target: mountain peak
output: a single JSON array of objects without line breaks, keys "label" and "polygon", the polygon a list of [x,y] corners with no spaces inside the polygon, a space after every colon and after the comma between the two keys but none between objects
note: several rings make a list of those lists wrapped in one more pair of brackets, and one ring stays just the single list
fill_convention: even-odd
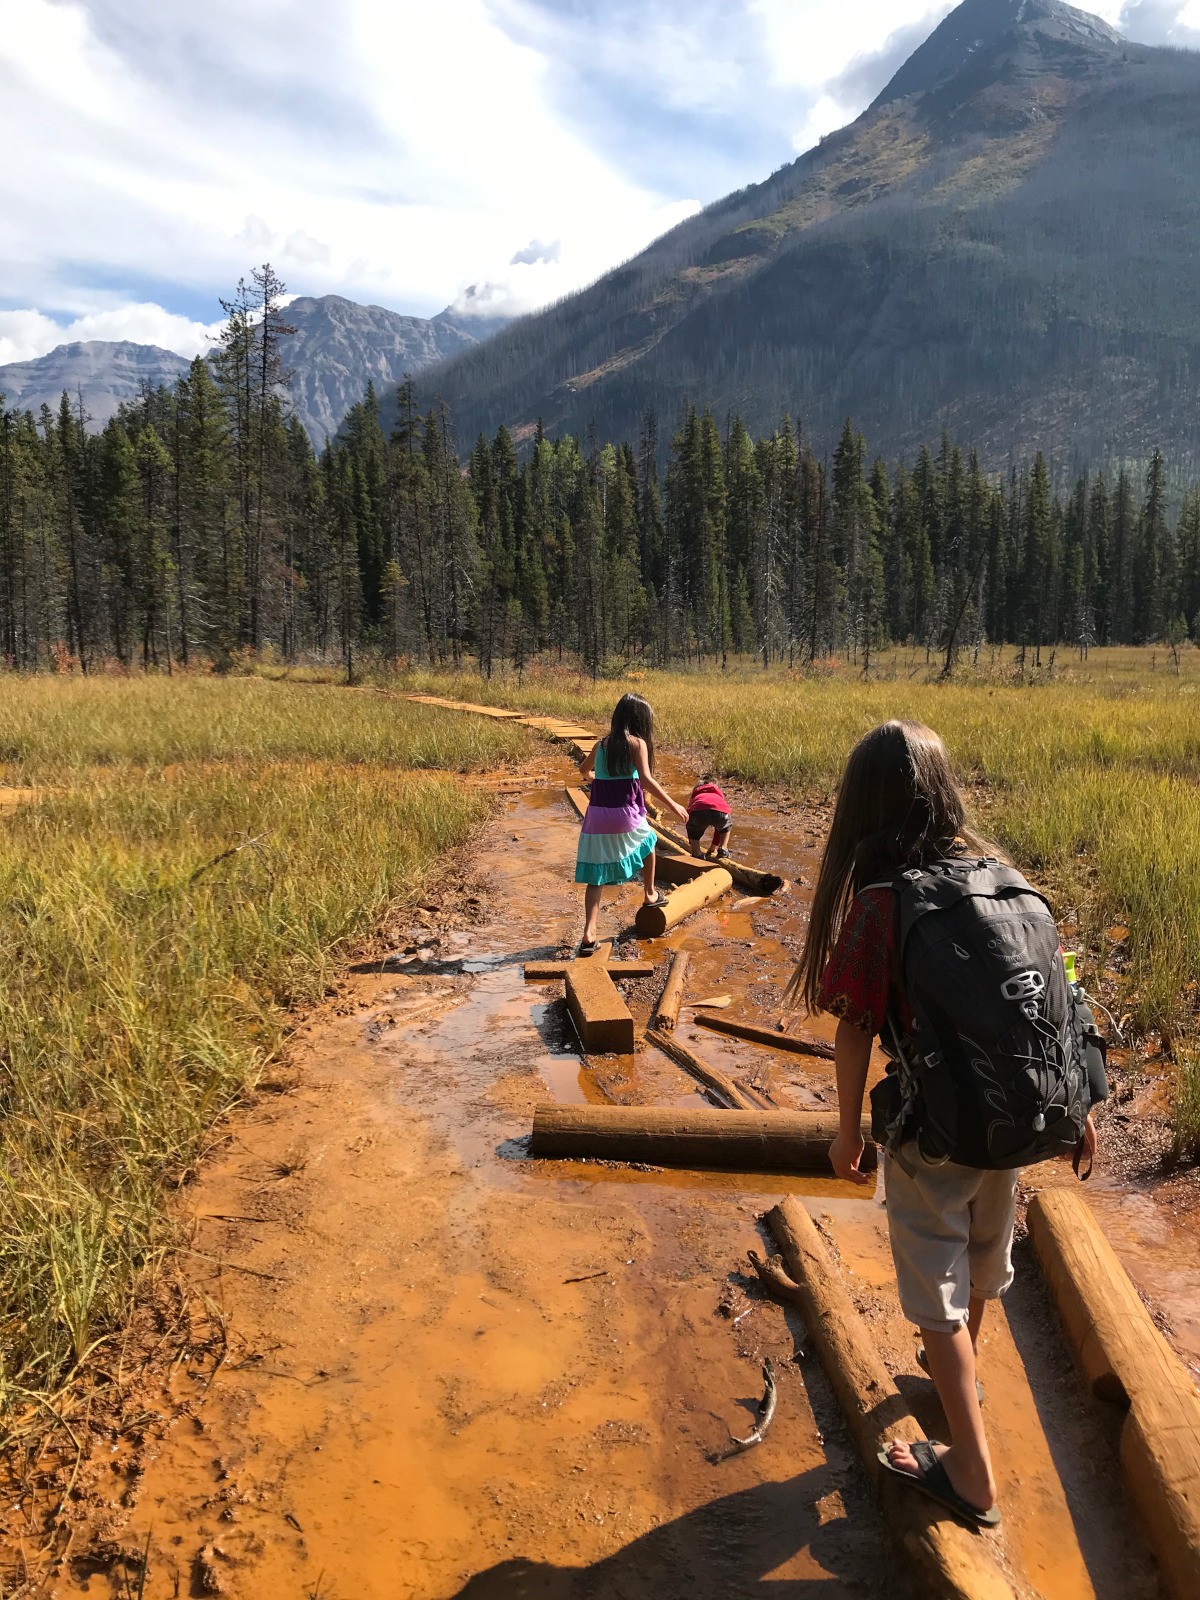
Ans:
[{"label": "mountain peak", "polygon": [[901,67],[876,100],[873,108],[933,90],[986,60],[1019,51],[1033,45],[1041,56],[1050,50],[1062,66],[1064,56],[1081,62],[1097,56],[1109,57],[1125,47],[1124,37],[1099,17],[1058,0],[963,0]]}]

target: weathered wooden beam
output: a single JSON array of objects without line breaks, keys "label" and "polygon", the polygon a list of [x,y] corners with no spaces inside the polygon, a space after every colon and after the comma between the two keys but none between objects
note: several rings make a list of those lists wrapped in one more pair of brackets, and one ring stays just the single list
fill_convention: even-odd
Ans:
[{"label": "weathered wooden beam", "polygon": [[655,1016],[655,1024],[658,1030],[671,1032],[677,1024],[689,959],[687,951],[677,951],[673,956],[667,979],[657,1005]]},{"label": "weathered wooden beam", "polygon": [[[763,871],[731,858],[726,858],[718,864],[728,870],[738,885],[759,895],[769,895],[775,893],[783,886],[784,880],[781,876]],[[686,836],[665,824],[656,816],[653,820],[653,825],[660,838],[668,841],[684,854],[690,854],[691,846]]]},{"label": "weathered wooden beam", "polygon": [[[524,964],[524,981],[529,982],[539,982],[565,979],[568,971],[579,963],[574,960],[569,961],[531,962]],[[657,968],[654,962],[607,962],[603,968],[613,979],[644,979],[653,976]]]},{"label": "weathered wooden beam", "polygon": [[578,816],[582,819],[587,810],[588,798],[586,793],[582,788],[575,786],[568,786],[564,791],[565,797],[571,805]]},{"label": "weathered wooden beam", "polygon": [[645,1036],[646,1041],[667,1055],[707,1088],[719,1094],[728,1106],[738,1109],[762,1111],[775,1109],[691,1051],[672,1035],[653,1029],[647,1029]]},{"label": "weathered wooden beam", "polygon": [[1037,1193],[1030,1202],[1028,1217],[1031,1239],[1069,1340],[1096,1395],[1130,1408],[1121,1436],[1121,1459],[1128,1492],[1157,1557],[1166,1589],[1175,1600],[1200,1596],[1200,1397],[1190,1374],[1155,1325],[1085,1200],[1074,1190],[1054,1189]]},{"label": "weathered wooden beam", "polygon": [[597,1054],[632,1054],[635,1048],[635,1034],[633,1018],[608,973],[606,964],[591,959],[570,963],[564,976],[567,1003],[585,1052]]},{"label": "weathered wooden beam", "polygon": [[564,1158],[588,1157],[703,1170],[722,1169],[746,1171],[829,1172],[828,1147],[838,1128],[837,1113],[728,1110],[691,1110],[614,1106],[572,1106],[544,1105],[535,1111],[531,1148],[533,1155]]},{"label": "weathered wooden beam", "polygon": [[834,1045],[801,1030],[794,1033],[785,1033],[725,1017],[698,1013],[692,1018],[695,1023],[713,1031],[792,1053],[803,1054],[829,1060],[834,1058]]},{"label": "weathered wooden beam", "polygon": [[882,1361],[865,1322],[853,1304],[834,1259],[803,1204],[790,1196],[768,1214],[767,1223],[777,1242],[788,1274],[798,1287],[800,1308],[812,1343],[843,1410],[869,1476],[876,1489],[897,1551],[911,1568],[921,1600],[1015,1600],[1012,1587],[989,1551],[987,1539],[960,1526],[931,1502],[881,1467],[877,1455],[890,1439],[913,1440],[924,1437]]},{"label": "weathered wooden beam", "polygon": [[663,853],[660,849],[656,856],[656,879],[662,882],[677,885],[694,881],[712,869],[712,864],[695,857]]},{"label": "weathered wooden beam", "polygon": [[722,869],[713,869],[691,882],[678,887],[659,905],[653,906],[644,904],[639,908],[635,921],[636,933],[643,938],[656,938],[722,896],[732,888],[732,877]]}]

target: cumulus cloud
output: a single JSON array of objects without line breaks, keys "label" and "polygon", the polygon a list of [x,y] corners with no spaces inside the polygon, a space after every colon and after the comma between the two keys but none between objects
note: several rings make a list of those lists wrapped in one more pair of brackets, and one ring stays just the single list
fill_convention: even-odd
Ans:
[{"label": "cumulus cloud", "polygon": [[1132,38],[1144,43],[1182,46],[1190,48],[1200,48],[1200,0],[1127,0],[1121,7],[1115,23]]},{"label": "cumulus cloud", "polygon": [[126,303],[98,309],[62,323],[34,308],[0,311],[0,365],[34,359],[65,343],[90,340],[125,341],[158,346],[189,357],[206,352],[215,341],[220,323],[204,324],[170,312],[155,303]]},{"label": "cumulus cloud", "polygon": [[510,261],[510,265],[528,265],[557,262],[561,255],[561,241],[556,240],[549,244],[535,239],[514,254]]}]

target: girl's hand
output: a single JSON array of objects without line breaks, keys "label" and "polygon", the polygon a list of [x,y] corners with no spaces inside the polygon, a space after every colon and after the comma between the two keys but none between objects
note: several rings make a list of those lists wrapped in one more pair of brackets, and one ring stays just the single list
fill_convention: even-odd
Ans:
[{"label": "girl's hand", "polygon": [[829,1156],[834,1173],[838,1179],[864,1186],[871,1182],[870,1177],[858,1170],[865,1146],[861,1131],[849,1132],[841,1131],[830,1145]]},{"label": "girl's hand", "polygon": [[688,820],[689,814],[686,808],[672,799],[670,803],[677,818],[685,825]]}]

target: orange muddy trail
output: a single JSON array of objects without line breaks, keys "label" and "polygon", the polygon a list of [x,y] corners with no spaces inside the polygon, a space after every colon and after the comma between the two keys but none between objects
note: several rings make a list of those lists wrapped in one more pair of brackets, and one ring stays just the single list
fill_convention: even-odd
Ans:
[{"label": "orange muddy trail", "polygon": [[[521,960],[550,956],[579,937],[582,893],[572,883],[577,824],[558,787],[504,796],[475,858],[485,889],[481,920],[464,929],[444,906],[426,911],[417,959],[353,974],[337,1007],[314,1018],[294,1051],[299,1087],[240,1116],[188,1195],[199,1224],[188,1276],[225,1310],[230,1346],[220,1371],[175,1376],[177,1419],[135,1467],[116,1451],[107,1564],[77,1561],[53,1580],[57,1596],[138,1593],[121,1556],[150,1545],[146,1600],[217,1592],[252,1600],[519,1600],[722,1600],[741,1595],[773,1600],[889,1600],[908,1593],[824,1379],[811,1355],[796,1354],[803,1330],[742,1273],[747,1249],[763,1247],[757,1217],[786,1190],[801,1193],[835,1238],[856,1299],[917,1415],[937,1433],[939,1409],[895,1300],[881,1204],[833,1181],[688,1174],[524,1159],[532,1108],[543,1099],[701,1104],[690,1078],[659,1054],[580,1061],[558,985],[524,985]],[[1119,1488],[1115,1415],[1085,1394],[1025,1251],[1016,1289],[985,1331],[980,1365],[1005,1517],[1001,1546],[1018,1594],[1050,1600],[1150,1600],[1158,1585]],[[643,952],[660,961],[660,977],[626,990],[639,1025],[645,1023],[672,947],[691,951],[687,996],[733,994],[732,1014],[771,1018],[805,912],[803,892],[734,909],[736,892]],[[693,1027],[685,1008],[678,1036],[711,1060],[796,1107],[833,1101],[831,1064],[745,1046]],[[734,793],[736,854],[811,881],[818,830],[798,815],[747,814]],[[779,1412],[763,1445],[715,1467],[706,1457],[753,1423],[766,1354],[779,1370]],[[633,918],[634,888],[606,896],[600,931],[610,938]],[[554,755],[538,763],[564,782],[574,769]],[[686,793],[683,770],[668,761],[664,778]]]}]

